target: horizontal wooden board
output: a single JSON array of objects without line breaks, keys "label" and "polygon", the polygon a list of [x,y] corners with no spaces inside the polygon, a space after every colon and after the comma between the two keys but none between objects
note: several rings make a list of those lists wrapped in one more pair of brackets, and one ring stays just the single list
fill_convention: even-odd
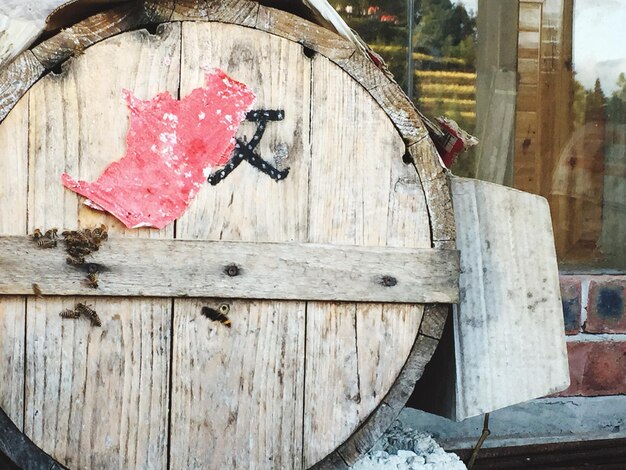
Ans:
[{"label": "horizontal wooden board", "polygon": [[[9,236],[0,238],[0,294],[34,294],[33,283],[45,295],[151,296],[160,297],[216,297],[297,300],[321,300],[416,303],[454,303],[458,301],[458,253],[454,250],[348,246],[288,243],[261,243],[115,238],[104,243],[99,251],[93,253],[80,268],[68,265],[62,240],[56,248],[43,249],[27,237]],[[87,287],[85,280],[89,268],[99,271],[99,288]]]}]

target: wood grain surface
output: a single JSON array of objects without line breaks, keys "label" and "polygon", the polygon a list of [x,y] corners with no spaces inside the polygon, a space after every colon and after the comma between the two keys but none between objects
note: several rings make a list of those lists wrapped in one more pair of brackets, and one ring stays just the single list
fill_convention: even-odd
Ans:
[{"label": "wood grain surface", "polygon": [[[25,235],[27,231],[28,144],[28,121],[29,115],[28,96],[16,106],[16,108],[0,127],[0,195],[2,209],[0,213],[0,234]],[[0,301],[0,353],[3,365],[0,369],[0,406],[21,430],[23,426],[24,392],[25,332],[26,328],[26,298],[22,296],[1,296]]]},{"label": "wood grain surface", "polygon": [[[347,74],[323,57],[314,57],[313,62],[312,121],[321,124],[312,127],[312,161],[310,183],[308,241],[316,243],[355,244],[359,245],[425,247],[430,245],[425,198],[421,185],[412,168],[403,163],[404,144],[381,108],[369,98],[367,92]],[[307,311],[307,344],[306,379],[304,427],[307,440],[304,456],[305,467],[316,463],[346,440],[383,399],[379,391],[389,389],[396,379],[414,342],[422,316],[422,305],[401,307],[310,302]],[[392,338],[392,342],[381,343],[381,338]]]},{"label": "wood grain surface", "polygon": [[[254,301],[233,300],[230,304],[231,329],[198,317],[201,305],[217,307],[221,299],[207,299],[203,305],[197,300],[175,299],[170,457],[184,468],[242,468],[252,464],[258,468],[301,468],[303,442],[302,425],[306,302]],[[226,179],[215,186],[205,185],[177,224],[176,236],[185,239],[255,242],[306,242],[308,177],[310,161],[310,65],[300,45],[275,36],[238,26],[215,23],[183,23],[183,50],[180,91],[183,96],[204,83],[204,67],[219,67],[236,80],[246,83],[256,93],[255,109],[284,109],[285,120],[269,123],[258,149],[259,155],[280,168],[290,167],[290,175],[277,183],[245,162]],[[255,128],[249,123],[241,126],[239,134],[250,139]],[[258,283],[272,282],[261,278]]]},{"label": "wood grain surface", "polygon": [[448,417],[460,420],[564,390],[569,384],[569,371],[565,341],[558,269],[549,206],[544,198],[487,182],[456,178],[452,181],[461,263],[460,289],[464,294],[453,318],[456,370],[454,415]]},{"label": "wood grain surface", "polygon": [[[74,468],[163,468],[166,464],[170,349],[171,301],[167,299],[81,299],[95,307],[104,322],[102,328],[92,328],[87,322],[62,319],[58,313],[79,299],[36,299],[27,311],[25,413],[25,431],[35,443],[62,463]],[[62,74],[49,74],[32,89],[29,102],[30,111],[28,157],[28,233],[39,227],[90,227],[106,221],[112,236],[171,237],[174,229],[126,231],[110,217],[87,208],[76,196],[60,184],[60,175],[64,170],[81,179],[94,180],[109,163],[123,155],[128,119],[121,97],[122,88],[132,89],[138,97],[146,99],[165,89],[176,94],[179,82],[180,25],[164,25],[159,35],[149,35],[145,31],[131,32],[95,46],[79,57]],[[118,57],[115,73],[108,73],[113,55]]]},{"label": "wood grain surface", "polygon": [[[448,183],[418,115],[394,83],[387,81],[338,37],[295,17],[243,0],[204,3],[163,1],[144,2],[145,15],[117,22],[120,31],[147,21],[194,20],[160,26],[155,35],[139,31],[109,38],[66,62],[60,74],[45,77],[28,106],[38,114],[30,125],[28,230],[41,226],[89,227],[104,222],[113,226],[113,235],[275,243],[333,243],[372,247],[455,248]],[[424,306],[291,301],[254,301],[213,298],[162,300],[87,299],[103,313],[102,333],[137,335],[135,321],[160,325],[151,354],[140,343],[124,346],[124,359],[83,320],[62,319],[51,314],[71,299],[39,298],[28,315],[39,334],[29,333],[26,420],[36,442],[63,462],[72,462],[79,468],[95,468],[115,464],[127,468],[159,468],[168,464],[188,468],[236,468],[254,461],[257,468],[299,468],[332,461],[343,467],[352,462],[381,435],[400,409],[433,352],[446,316],[427,311],[432,338],[418,334]],[[124,86],[145,100],[166,88],[179,97],[202,83],[202,66],[219,66],[236,79],[248,83],[258,95],[257,106],[285,109],[286,121],[269,124],[259,153],[292,173],[278,184],[244,164],[217,187],[204,187],[183,217],[166,231],[125,231],[109,217],[78,204],[77,196],[68,197],[53,176],[61,169],[93,181],[107,164],[123,154],[127,109],[112,100]],[[63,411],[56,420],[56,403],[44,414],[47,375],[51,383],[68,384],[55,376],[60,371],[44,371],[36,354],[53,351],[46,332],[73,351],[85,346],[65,328],[85,328],[98,353],[76,359],[77,384],[102,355],[113,370],[143,368],[151,398],[133,437],[127,429],[111,433],[86,425],[86,434],[62,440],[51,429],[70,429]],[[56,37],[59,47],[48,44],[49,67],[108,35],[104,21],[102,38],[88,31],[75,42]],[[91,415],[108,422],[138,419],[114,396],[104,419],[91,400],[77,420],[81,423]],[[218,307],[228,303],[231,328],[199,315],[202,306]],[[104,394],[116,374],[86,384],[86,395]],[[6,86],[6,112],[13,107],[26,88]],[[69,371],[70,358],[50,352],[50,365]],[[322,402],[332,398],[345,413],[337,416]],[[171,440],[153,442],[148,426]],[[402,163],[407,144],[415,164]],[[102,445],[106,448],[92,456],[81,455]],[[136,408],[133,389],[123,392]],[[250,136],[253,129],[242,125],[241,135]],[[171,382],[159,382],[155,374],[165,375]],[[62,386],[64,400],[72,394]]]},{"label": "wood grain surface", "polygon": [[[40,248],[35,241],[25,237],[0,237],[0,294],[33,294],[33,282],[46,295],[148,296],[155,297],[217,297],[288,300],[317,300],[413,303],[437,302],[454,303],[458,301],[458,254],[455,250],[417,249],[390,247],[367,247],[288,243],[267,243],[136,239],[130,238],[110,238],[98,251],[91,254],[81,269],[67,264],[62,241],[54,248]],[[84,281],[89,269],[98,270],[98,287],[94,288]]]}]

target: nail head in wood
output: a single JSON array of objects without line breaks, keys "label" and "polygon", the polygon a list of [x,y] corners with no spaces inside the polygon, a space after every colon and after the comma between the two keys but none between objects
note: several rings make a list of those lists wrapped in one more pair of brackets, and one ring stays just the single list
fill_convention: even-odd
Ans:
[{"label": "nail head in wood", "polygon": [[405,164],[410,164],[414,163],[414,160],[411,154],[407,151],[403,156],[402,159]]},{"label": "nail head in wood", "polygon": [[391,287],[396,286],[398,284],[396,277],[386,275],[381,278],[380,283],[382,285],[386,287]]},{"label": "nail head in wood", "polygon": [[228,276],[233,277],[237,276],[240,274],[240,270],[238,266],[234,264],[230,264],[225,267],[225,272]]}]

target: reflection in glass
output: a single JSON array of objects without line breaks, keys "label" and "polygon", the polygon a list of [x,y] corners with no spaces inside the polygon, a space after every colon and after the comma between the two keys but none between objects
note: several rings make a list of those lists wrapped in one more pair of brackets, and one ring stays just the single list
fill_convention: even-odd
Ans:
[{"label": "reflection in glass", "polygon": [[551,194],[559,197],[561,204],[555,208],[568,214],[558,214],[565,237],[561,235],[558,246],[561,260],[564,264],[626,268],[626,55],[622,46],[626,41],[626,33],[623,27],[626,22],[626,3],[621,1],[593,0],[578,0],[574,3],[573,22],[573,69],[571,103],[571,136],[561,151],[553,173]]},{"label": "reflection in glass", "polygon": [[[557,252],[562,267],[626,269],[626,51],[626,0],[336,0],[331,2],[347,21],[386,61],[396,80],[413,99],[418,108],[431,117],[444,115],[455,120],[465,129],[480,138],[481,144],[474,150],[461,156],[453,168],[455,174],[473,176],[539,194],[547,198],[551,207]],[[413,2],[413,35],[409,38],[406,18]],[[408,70],[409,56],[414,64],[414,70]],[[414,83],[408,91],[409,76]]]}]

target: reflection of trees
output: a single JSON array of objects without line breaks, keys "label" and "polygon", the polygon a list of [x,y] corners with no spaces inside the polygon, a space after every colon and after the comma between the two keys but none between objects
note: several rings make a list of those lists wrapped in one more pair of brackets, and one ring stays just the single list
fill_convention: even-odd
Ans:
[{"label": "reflection of trees", "polygon": [[416,5],[417,11],[420,15],[420,27],[416,30],[414,43],[417,50],[438,57],[447,56],[467,59],[467,65],[473,67],[474,63],[473,48],[476,24],[475,19],[468,14],[463,5],[453,5],[450,0],[417,0]]},{"label": "reflection of trees", "polygon": [[606,106],[606,112],[608,123],[605,144],[605,170],[603,200],[603,223],[600,241],[600,247],[605,254],[613,258],[613,262],[622,267],[626,266],[626,128],[626,74],[621,73],[617,82],[618,89],[613,93]]},{"label": "reflection of trees", "polygon": [[[471,132],[474,128],[475,112],[475,87],[474,80],[476,19],[465,10],[464,5],[455,5],[449,0],[415,0],[415,13],[416,25],[413,40],[414,48],[413,57],[417,71],[447,72],[439,75],[414,75],[414,93],[416,104],[430,115],[447,115]],[[407,81],[407,54],[408,34],[406,24],[407,2],[395,0],[336,0],[331,2],[344,16],[351,27],[357,31],[370,46],[384,58],[399,84],[405,88]],[[468,79],[468,72],[473,75]]]},{"label": "reflection of trees", "polygon": [[616,123],[626,123],[626,74],[621,73],[617,81],[618,90],[613,93],[607,104],[607,116],[610,121]]},{"label": "reflection of trees", "polygon": [[573,114],[574,131],[567,145],[562,149],[553,177],[551,194],[560,198],[551,200],[557,208],[570,207],[560,222],[565,225],[558,230],[568,236],[560,242],[557,238],[557,249],[563,261],[571,263],[583,262],[587,264],[608,259],[613,264],[626,264],[626,253],[623,248],[626,243],[626,77],[622,72],[618,80],[618,89],[608,99],[602,88],[601,82],[597,79],[592,89],[586,89],[574,79]]}]

